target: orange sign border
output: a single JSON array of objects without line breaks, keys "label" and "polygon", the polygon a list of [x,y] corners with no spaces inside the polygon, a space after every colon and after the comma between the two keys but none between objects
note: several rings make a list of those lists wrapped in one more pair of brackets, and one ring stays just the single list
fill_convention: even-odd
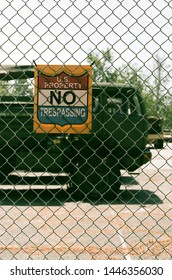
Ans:
[{"label": "orange sign border", "polygon": [[[34,131],[37,133],[48,133],[59,134],[63,133],[68,134],[90,134],[92,129],[92,67],[88,65],[36,65],[34,71]],[[45,124],[40,122],[37,116],[38,108],[38,93],[39,89],[38,84],[38,78],[40,70],[43,74],[44,74],[48,76],[53,76],[61,74],[63,72],[67,74],[67,75],[76,76],[80,76],[84,74],[84,73],[88,73],[88,116],[86,122],[81,124],[67,124],[63,126],[61,126],[57,124]]]}]

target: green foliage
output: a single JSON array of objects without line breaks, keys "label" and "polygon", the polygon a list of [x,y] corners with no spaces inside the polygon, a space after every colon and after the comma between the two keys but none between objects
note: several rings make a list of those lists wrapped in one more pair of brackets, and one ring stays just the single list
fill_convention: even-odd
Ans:
[{"label": "green foliage", "polygon": [[9,95],[11,91],[12,85],[6,81],[0,81],[0,96]]},{"label": "green foliage", "polygon": [[13,85],[12,95],[17,96],[32,96],[33,94],[33,90],[31,86],[30,85],[28,80],[23,80],[23,79],[21,80],[15,80],[14,87]]},{"label": "green foliage", "polygon": [[0,81],[0,96],[7,96],[11,95],[18,96],[33,96],[33,88],[32,84],[29,84],[29,81],[25,79],[21,80],[15,80],[15,82],[13,81]]},{"label": "green foliage", "polygon": [[119,68],[115,68],[114,65],[114,58],[109,48],[105,51],[101,51],[100,53],[96,52],[94,54],[94,52],[89,54],[87,59],[88,59],[89,64],[93,64],[93,81],[102,82],[108,82],[127,83],[136,85],[141,89],[139,90],[143,90],[143,82],[138,74],[138,71],[136,67],[132,67],[128,64],[124,65],[123,66]]},{"label": "green foliage", "polygon": [[152,94],[146,93],[143,92],[142,95],[144,99],[146,105],[147,111],[147,115],[150,116],[156,116],[158,117],[156,109],[156,106],[155,101]]},{"label": "green foliage", "polygon": [[107,51],[102,51],[101,54],[97,53],[90,53],[88,56],[88,61],[91,65],[92,63],[94,64],[93,71],[93,81],[102,82],[114,82],[117,80],[118,76],[118,71],[112,66],[113,57],[109,49],[105,50]]},{"label": "green foliage", "polygon": [[164,122],[164,127],[168,129],[172,129],[172,100],[171,103],[170,102],[167,106],[166,104],[164,115],[165,115]]}]

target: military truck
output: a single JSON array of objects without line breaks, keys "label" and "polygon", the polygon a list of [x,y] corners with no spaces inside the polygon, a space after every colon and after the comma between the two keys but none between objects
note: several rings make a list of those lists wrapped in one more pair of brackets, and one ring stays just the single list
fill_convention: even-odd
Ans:
[{"label": "military truck", "polygon": [[[10,95],[10,93],[0,96],[0,168],[1,178],[7,176],[15,170],[23,170],[35,172],[48,172],[58,177],[59,174],[65,174],[67,179],[68,190],[70,194],[80,192],[84,196],[93,198],[108,197],[112,197],[119,191],[121,184],[121,170],[124,169],[132,172],[150,160],[151,154],[149,148],[146,148],[147,143],[148,127],[145,104],[137,87],[131,85],[108,83],[95,83],[92,87],[92,131],[88,134],[74,134],[60,133],[56,134],[44,133],[38,134],[33,131],[33,112],[34,102],[32,96],[18,96]],[[3,67],[0,72],[0,80],[3,81],[17,79],[33,79],[34,73],[33,67],[27,66],[17,67]]]}]

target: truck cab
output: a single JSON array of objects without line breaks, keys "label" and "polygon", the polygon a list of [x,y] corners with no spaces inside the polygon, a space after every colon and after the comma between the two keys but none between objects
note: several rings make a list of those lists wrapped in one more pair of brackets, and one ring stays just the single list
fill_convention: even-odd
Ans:
[{"label": "truck cab", "polygon": [[[33,128],[34,104],[33,96],[10,96],[9,93],[0,97],[0,176],[5,177],[14,170],[23,170],[37,172],[48,172],[58,174],[63,173],[67,175],[68,188],[69,192],[74,193],[79,192],[88,197],[99,198],[107,196],[111,198],[118,193],[121,185],[121,170],[123,169],[132,172],[147,162],[151,159],[151,151],[147,148],[148,126],[145,104],[143,99],[137,87],[131,85],[115,83],[94,83],[92,86],[92,102],[90,107],[88,107],[92,115],[89,134],[75,133],[57,133],[36,133]],[[25,66],[0,70],[0,80],[4,81],[9,80],[34,78],[34,71],[33,67],[23,67]]]},{"label": "truck cab", "polygon": [[[79,135],[76,141],[74,140],[72,144],[73,149],[79,153],[75,154],[74,161],[71,170],[74,170],[72,178],[73,183],[73,187],[82,189],[84,193],[88,193],[99,197],[102,193],[109,194],[113,192],[117,193],[119,191],[121,183],[121,178],[120,170],[124,169],[132,172],[150,160],[151,156],[150,150],[146,148],[147,143],[148,127],[144,102],[137,88],[130,85],[106,83],[98,83],[93,85],[93,105],[92,112],[93,116],[92,125],[92,131],[90,135]],[[73,150],[70,147],[70,152]]]}]

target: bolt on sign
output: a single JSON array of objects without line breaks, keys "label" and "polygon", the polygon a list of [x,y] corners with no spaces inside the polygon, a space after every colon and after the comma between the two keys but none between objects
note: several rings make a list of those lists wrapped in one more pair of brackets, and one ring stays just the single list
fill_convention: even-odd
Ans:
[{"label": "bolt on sign", "polygon": [[34,99],[34,131],[37,133],[69,133],[74,134],[79,133],[86,134],[91,133],[92,125],[92,70],[91,66],[85,65],[81,66],[81,65],[36,65],[34,72],[34,82],[35,86]]}]

